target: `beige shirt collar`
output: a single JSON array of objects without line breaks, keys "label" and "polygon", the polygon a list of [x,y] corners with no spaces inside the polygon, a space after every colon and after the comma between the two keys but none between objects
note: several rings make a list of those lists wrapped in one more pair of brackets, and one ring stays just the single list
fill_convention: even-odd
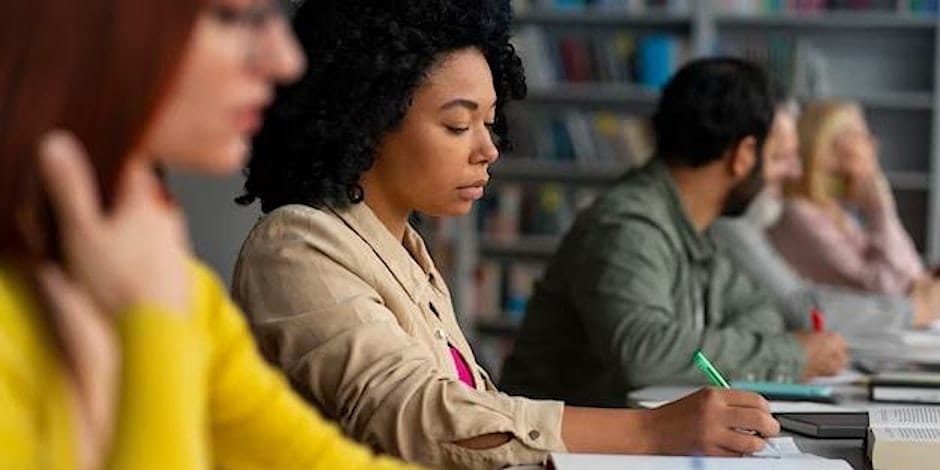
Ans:
[{"label": "beige shirt collar", "polygon": [[410,224],[406,225],[404,239],[400,241],[390,232],[366,203],[362,202],[341,208],[328,208],[368,244],[389,270],[412,300],[421,304],[426,296],[426,289],[437,281],[437,277],[432,260],[420,235]]}]

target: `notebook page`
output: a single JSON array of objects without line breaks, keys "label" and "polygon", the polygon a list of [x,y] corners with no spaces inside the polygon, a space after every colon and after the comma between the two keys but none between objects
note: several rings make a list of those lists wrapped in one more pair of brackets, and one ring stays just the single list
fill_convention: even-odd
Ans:
[{"label": "notebook page", "polygon": [[757,458],[680,457],[660,456],[639,456],[552,453],[551,458],[557,470],[582,470],[586,469],[597,470],[680,470],[685,469],[708,470],[852,470],[848,463],[842,460],[795,458],[769,459]]}]

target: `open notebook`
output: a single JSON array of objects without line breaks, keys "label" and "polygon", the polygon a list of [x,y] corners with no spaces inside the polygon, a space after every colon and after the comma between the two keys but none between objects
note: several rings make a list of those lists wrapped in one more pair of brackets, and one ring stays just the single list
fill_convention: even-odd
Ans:
[{"label": "open notebook", "polygon": [[764,450],[750,457],[738,458],[647,456],[631,456],[553,453],[551,457],[553,468],[559,470],[591,469],[596,470],[673,470],[678,469],[713,470],[852,470],[845,461],[824,459],[808,454],[802,453],[791,437],[770,438]]},{"label": "open notebook", "polygon": [[581,470],[585,469],[598,470],[679,470],[685,469],[704,470],[853,470],[845,461],[809,457],[803,458],[784,458],[780,459],[750,458],[686,457],[654,456],[622,456],[587,454],[575,454],[553,453],[550,458],[555,470]]},{"label": "open notebook", "polygon": [[869,410],[869,434],[866,448],[874,470],[935,470],[940,468],[940,407],[898,407]]}]

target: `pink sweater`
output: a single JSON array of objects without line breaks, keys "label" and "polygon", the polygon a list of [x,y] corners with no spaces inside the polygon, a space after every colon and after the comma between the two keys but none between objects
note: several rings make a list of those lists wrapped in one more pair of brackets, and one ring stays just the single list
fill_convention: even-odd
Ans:
[{"label": "pink sweater", "polygon": [[889,294],[906,294],[915,280],[925,273],[924,267],[911,239],[899,221],[893,197],[886,190],[885,198],[866,213],[867,223],[863,228],[854,218],[848,217],[845,227],[841,227],[820,208],[806,199],[791,199],[785,205],[783,214],[778,223],[769,229],[768,235],[780,253],[803,277],[818,282]]}]

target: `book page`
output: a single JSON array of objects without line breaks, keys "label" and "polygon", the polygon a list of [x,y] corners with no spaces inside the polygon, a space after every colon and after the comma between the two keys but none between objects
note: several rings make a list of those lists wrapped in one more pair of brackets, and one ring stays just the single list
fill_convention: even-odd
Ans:
[{"label": "book page", "polygon": [[772,458],[781,458],[802,457],[808,455],[802,453],[792,437],[774,437],[768,439],[765,448],[756,453],[752,454],[753,457]]},{"label": "book page", "polygon": [[881,428],[874,430],[876,438],[879,442],[883,440],[904,441],[933,442],[940,442],[940,428],[916,427],[905,428],[893,427]]},{"label": "book page", "polygon": [[878,408],[869,411],[869,427],[874,428],[899,427],[909,427],[940,428],[940,407],[894,407],[892,408]]}]

